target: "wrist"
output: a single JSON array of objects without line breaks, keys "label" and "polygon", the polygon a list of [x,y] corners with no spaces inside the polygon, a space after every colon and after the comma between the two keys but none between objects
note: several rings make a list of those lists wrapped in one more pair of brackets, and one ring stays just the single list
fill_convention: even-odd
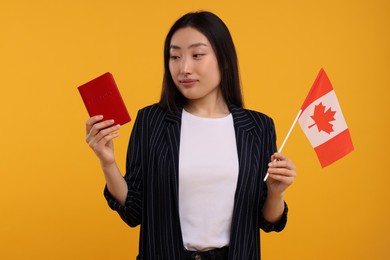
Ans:
[{"label": "wrist", "polygon": [[117,168],[116,161],[108,162],[102,162],[101,160],[101,166],[104,172],[109,172],[113,169]]},{"label": "wrist", "polygon": [[277,223],[281,218],[283,214],[284,208],[284,198],[283,193],[269,193],[265,202],[263,209],[263,215],[266,221],[270,222],[271,223]]},{"label": "wrist", "polygon": [[268,192],[267,196],[268,200],[277,201],[284,201],[284,192],[278,193]]}]

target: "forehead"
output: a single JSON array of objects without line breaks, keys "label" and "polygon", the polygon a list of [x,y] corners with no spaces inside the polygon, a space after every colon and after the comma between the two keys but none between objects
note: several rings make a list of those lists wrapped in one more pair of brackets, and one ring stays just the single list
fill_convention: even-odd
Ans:
[{"label": "forehead", "polygon": [[171,46],[176,46],[182,48],[187,48],[195,44],[201,43],[209,47],[211,47],[209,41],[205,35],[199,31],[191,27],[186,27],[178,30],[173,34],[171,41]]}]

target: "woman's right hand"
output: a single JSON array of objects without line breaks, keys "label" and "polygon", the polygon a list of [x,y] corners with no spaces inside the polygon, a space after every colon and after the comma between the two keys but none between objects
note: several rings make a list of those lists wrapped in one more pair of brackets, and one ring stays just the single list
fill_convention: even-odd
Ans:
[{"label": "woman's right hand", "polygon": [[106,165],[107,166],[115,163],[113,139],[119,136],[119,132],[115,132],[120,129],[120,125],[113,125],[115,120],[108,120],[102,121],[104,116],[98,115],[99,116],[94,116],[87,120],[86,125],[86,141],[95,153],[99,159],[102,165]]}]

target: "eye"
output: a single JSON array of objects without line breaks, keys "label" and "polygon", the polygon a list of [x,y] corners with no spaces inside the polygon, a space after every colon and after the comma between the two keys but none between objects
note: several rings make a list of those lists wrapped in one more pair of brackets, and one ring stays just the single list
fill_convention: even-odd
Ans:
[{"label": "eye", "polygon": [[193,54],[193,58],[198,59],[203,58],[201,57],[205,56],[205,54],[199,53],[195,54]]},{"label": "eye", "polygon": [[178,55],[170,55],[170,59],[175,60],[176,60],[180,58]]}]

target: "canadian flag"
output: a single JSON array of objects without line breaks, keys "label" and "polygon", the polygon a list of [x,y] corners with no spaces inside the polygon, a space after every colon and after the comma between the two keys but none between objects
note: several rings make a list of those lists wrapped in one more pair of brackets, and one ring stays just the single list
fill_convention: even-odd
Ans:
[{"label": "canadian flag", "polygon": [[354,150],[349,130],[343,115],[337,98],[334,90],[324,70],[321,69],[312,87],[301,108],[301,113],[298,120],[301,127],[311,143],[319,159],[321,166],[325,167],[343,157]]}]

